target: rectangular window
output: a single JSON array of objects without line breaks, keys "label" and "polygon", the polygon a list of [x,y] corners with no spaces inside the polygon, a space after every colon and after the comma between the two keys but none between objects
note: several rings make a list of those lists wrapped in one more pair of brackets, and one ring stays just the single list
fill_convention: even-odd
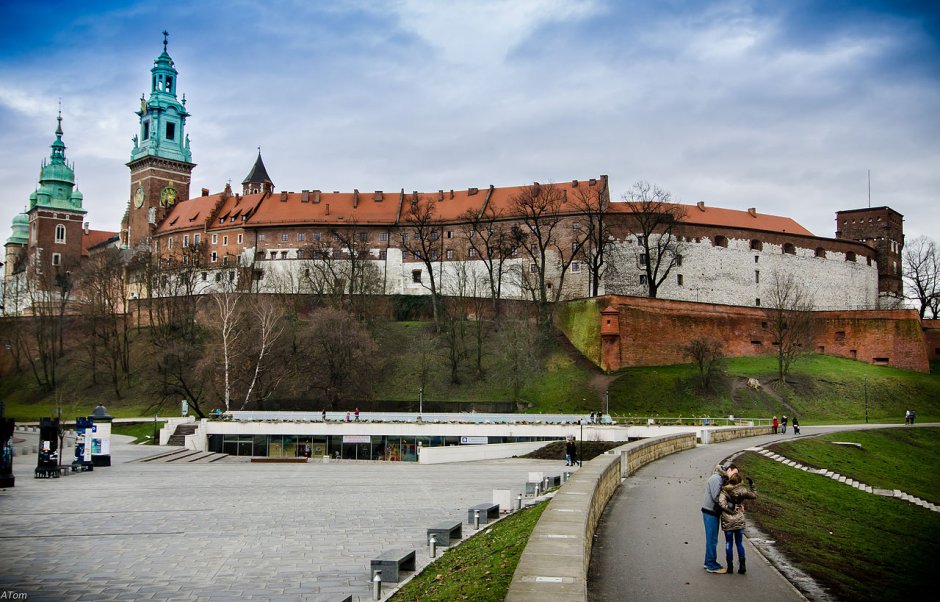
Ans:
[{"label": "rectangular window", "polygon": [[759,270],[755,270],[754,274],[755,276],[755,283],[760,283],[760,272]]},{"label": "rectangular window", "polygon": [[189,235],[184,235],[183,238],[183,243],[184,247],[188,247],[190,243]]},{"label": "rectangular window", "polygon": [[575,241],[571,243],[571,252],[573,253],[577,253],[579,249],[580,245],[577,241]]},{"label": "rectangular window", "polygon": [[212,234],[211,237],[211,242],[213,245],[218,243],[218,235],[216,234]]},{"label": "rectangular window", "polygon": [[439,259],[439,252],[436,250],[432,250],[431,253],[431,260],[435,261]]},{"label": "rectangular window", "polygon": [[202,281],[206,281],[207,279],[207,272],[203,272],[202,271],[201,276]]},{"label": "rectangular window", "polygon": [[647,283],[647,276],[645,275],[640,275],[639,278],[639,283],[642,285],[646,285]]},{"label": "rectangular window", "polygon": [[381,233],[380,234],[380,241],[384,241],[382,242],[388,241],[388,232],[383,232]]},{"label": "rectangular window", "polygon": [[446,234],[446,238],[451,239],[449,238],[453,238],[453,231],[447,231]]},{"label": "rectangular window", "polygon": [[288,252],[286,251],[281,251],[281,259],[287,259]]},{"label": "rectangular window", "polygon": [[415,283],[421,283],[422,271],[420,270],[413,270],[412,273],[412,282]]},{"label": "rectangular window", "polygon": [[676,255],[676,266],[678,267],[682,267],[682,263],[683,259],[682,255]]},{"label": "rectangular window", "polygon": [[755,260],[755,264],[758,263],[759,263],[759,256],[757,255],[755,255],[754,260]]},{"label": "rectangular window", "polygon": [[64,225],[58,224],[55,229],[55,242],[60,244],[66,242],[66,229]]},{"label": "rectangular window", "polygon": [[448,249],[447,251],[446,249],[446,258],[449,259],[453,259],[454,257],[454,252],[452,249]]},{"label": "rectangular window", "polygon": [[195,245],[197,245],[198,246],[201,242],[201,234],[195,234],[194,239]]},{"label": "rectangular window", "polygon": [[302,232],[301,232],[299,233],[298,234],[298,241],[305,241],[306,239],[306,233]]},{"label": "rectangular window", "polygon": [[224,255],[222,259],[222,264],[223,266],[227,266],[228,264],[229,257],[228,255]]},{"label": "rectangular window", "polygon": [[312,236],[312,240],[315,241],[320,241],[321,239],[321,233],[319,232],[313,232]]},{"label": "rectangular window", "polygon": [[211,262],[216,263],[218,258],[217,255],[217,254],[214,250],[212,253],[211,251]]},{"label": "rectangular window", "polygon": [[475,248],[470,248],[468,251],[468,256],[471,258],[476,258],[477,256],[477,252]]},{"label": "rectangular window", "polygon": [[290,241],[289,240],[289,234],[285,233],[281,235],[281,241],[286,242]]},{"label": "rectangular window", "polygon": [[537,265],[534,263],[530,263],[529,268],[530,273],[535,273],[539,270],[537,270]]},{"label": "rectangular window", "polygon": [[258,240],[260,241],[264,241],[265,239],[265,235],[264,233],[260,233],[259,235],[258,233]]},{"label": "rectangular window", "polygon": [[645,267],[647,260],[647,256],[644,252],[639,255],[639,261],[640,265],[644,265]]},{"label": "rectangular window", "polygon": [[167,246],[168,250],[172,249],[173,247],[173,238],[171,237],[169,237],[167,241]]},{"label": "rectangular window", "polygon": [[577,261],[573,261],[571,265],[571,270],[573,273],[577,273],[581,272],[581,263]]},{"label": "rectangular window", "polygon": [[52,265],[55,266],[60,266],[61,264],[61,254],[59,253],[53,253],[52,256]]},{"label": "rectangular window", "polygon": [[243,242],[243,234],[239,233],[241,234],[238,234],[237,239],[238,244],[242,244]]},{"label": "rectangular window", "polygon": [[175,140],[175,124],[171,122],[166,124],[166,140]]},{"label": "rectangular window", "polygon": [[223,238],[223,245],[228,245],[229,243],[229,237],[226,235],[224,235]]},{"label": "rectangular window", "polygon": [[637,244],[642,245],[644,244],[644,237],[642,236],[637,236]]},{"label": "rectangular window", "polygon": [[357,233],[358,238],[360,242],[365,242],[369,240],[368,232],[364,231],[362,231]]},{"label": "rectangular window", "polygon": [[387,253],[385,249],[380,249],[379,252],[378,258],[383,260],[386,259],[387,255]]},{"label": "rectangular window", "polygon": [[761,307],[761,302],[760,298],[756,298],[755,301],[755,305],[759,307],[760,305]]},{"label": "rectangular window", "polygon": [[682,274],[678,274],[677,277],[677,285],[679,286],[683,286],[683,276]]},{"label": "rectangular window", "polygon": [[142,139],[147,141],[150,137],[150,126],[149,121],[145,120],[143,123],[143,132]]},{"label": "rectangular window", "polygon": [[431,233],[431,240],[438,240],[440,236],[440,232],[434,229]]}]

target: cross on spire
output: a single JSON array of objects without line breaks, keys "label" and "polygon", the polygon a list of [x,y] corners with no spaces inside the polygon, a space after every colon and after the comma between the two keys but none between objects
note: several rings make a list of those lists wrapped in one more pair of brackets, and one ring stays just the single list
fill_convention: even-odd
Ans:
[{"label": "cross on spire", "polygon": [[164,52],[166,52],[167,48],[167,39],[169,34],[165,29],[162,33],[164,37],[163,44],[164,48]]}]

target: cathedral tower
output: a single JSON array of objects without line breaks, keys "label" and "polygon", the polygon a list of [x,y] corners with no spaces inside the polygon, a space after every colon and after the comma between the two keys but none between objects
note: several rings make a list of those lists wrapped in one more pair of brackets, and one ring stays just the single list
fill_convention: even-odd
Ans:
[{"label": "cathedral tower", "polygon": [[84,214],[88,213],[82,207],[83,195],[75,186],[74,167],[66,162],[66,146],[63,141],[62,117],[60,113],[49,160],[42,163],[38,187],[30,196],[26,214],[28,218],[28,242],[27,251],[29,266],[35,274],[40,275],[69,271],[77,266],[81,258]]},{"label": "cathedral tower", "polygon": [[151,92],[148,100],[141,95],[139,115],[140,132],[132,138],[134,145],[128,165],[131,172],[131,200],[127,222],[127,245],[132,249],[148,244],[151,234],[175,202],[188,200],[192,169],[196,166],[192,163],[189,139],[184,129],[188,115],[185,109],[185,95],[177,99],[178,73],[166,49],[168,32],[164,31],[163,51],[157,58],[151,71]]},{"label": "cathedral tower", "polygon": [[879,284],[879,302],[888,307],[894,307],[903,297],[902,262],[901,254],[904,245],[903,216],[887,206],[873,208],[839,211],[836,215],[836,238],[860,241],[876,249]]}]

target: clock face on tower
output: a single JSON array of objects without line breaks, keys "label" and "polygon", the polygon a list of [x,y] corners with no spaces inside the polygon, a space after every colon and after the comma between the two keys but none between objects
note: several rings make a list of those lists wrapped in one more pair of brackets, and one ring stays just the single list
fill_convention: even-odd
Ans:
[{"label": "clock face on tower", "polygon": [[160,202],[161,206],[168,207],[172,206],[175,202],[176,198],[176,190],[173,186],[171,181],[171,183],[163,188],[161,192],[160,198]]},{"label": "clock face on tower", "polygon": [[142,186],[138,186],[138,187],[135,193],[134,199],[134,203],[136,208],[141,208],[143,204],[144,196],[144,191]]}]

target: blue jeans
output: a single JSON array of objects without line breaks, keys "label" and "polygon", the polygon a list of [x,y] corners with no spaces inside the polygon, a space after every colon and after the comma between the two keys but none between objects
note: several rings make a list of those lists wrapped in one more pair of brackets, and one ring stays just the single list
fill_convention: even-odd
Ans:
[{"label": "blue jeans", "polygon": [[726,559],[729,564],[732,562],[733,556],[733,547],[736,546],[738,555],[739,562],[745,559],[745,552],[743,544],[743,529],[735,529],[737,530],[725,531],[725,543]]},{"label": "blue jeans", "polygon": [[703,512],[702,513],[706,537],[705,550],[705,556],[704,565],[706,569],[713,570],[723,568],[717,561],[717,544],[719,528],[719,517]]}]

